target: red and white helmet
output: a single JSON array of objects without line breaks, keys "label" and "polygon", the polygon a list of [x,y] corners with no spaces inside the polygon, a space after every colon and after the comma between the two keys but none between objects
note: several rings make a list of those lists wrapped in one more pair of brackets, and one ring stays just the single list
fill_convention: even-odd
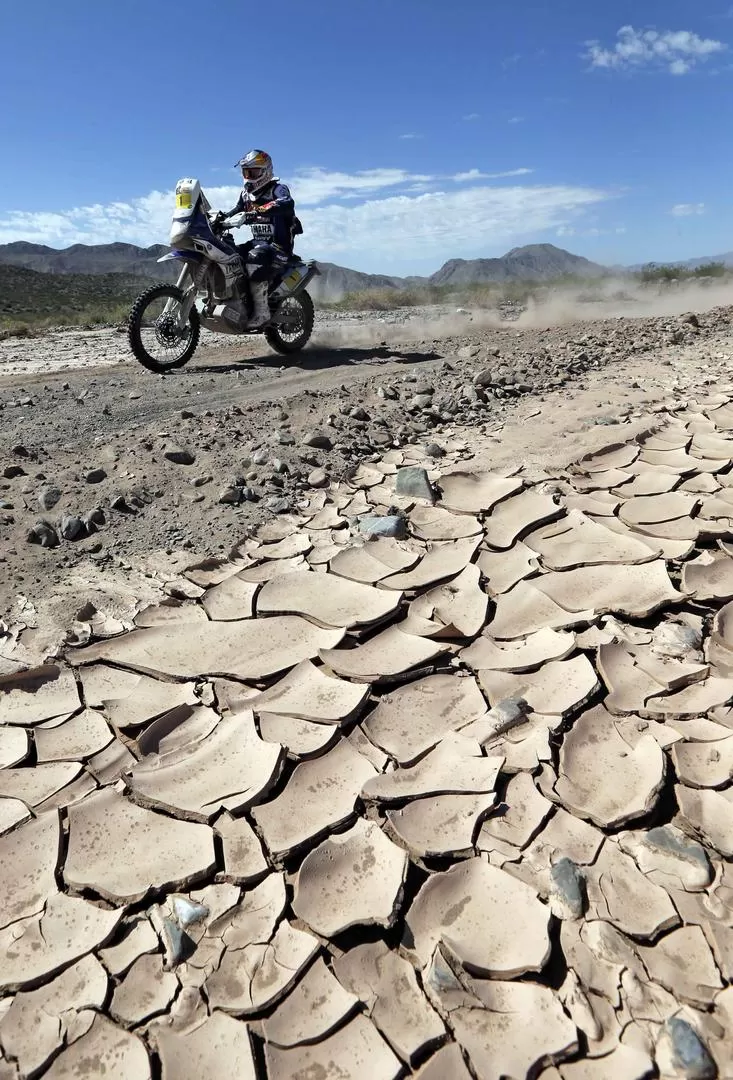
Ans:
[{"label": "red and white helmet", "polygon": [[251,194],[255,194],[267,185],[274,177],[272,160],[269,154],[261,150],[254,149],[249,152],[236,163],[241,170],[245,190]]}]

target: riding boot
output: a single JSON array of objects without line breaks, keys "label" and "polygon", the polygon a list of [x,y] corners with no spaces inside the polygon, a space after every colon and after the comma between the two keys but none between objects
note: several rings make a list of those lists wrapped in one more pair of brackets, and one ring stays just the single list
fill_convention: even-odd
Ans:
[{"label": "riding boot", "polygon": [[269,287],[267,282],[252,282],[250,287],[253,303],[253,313],[248,324],[248,328],[257,328],[262,326],[269,322],[270,318],[270,310],[268,300]]}]

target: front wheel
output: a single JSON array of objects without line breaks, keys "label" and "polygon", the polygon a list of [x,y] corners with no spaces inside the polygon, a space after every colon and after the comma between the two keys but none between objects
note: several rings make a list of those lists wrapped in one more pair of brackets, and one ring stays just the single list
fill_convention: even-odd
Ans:
[{"label": "front wheel", "polygon": [[[162,374],[184,366],[192,356],[199,342],[200,330],[199,316],[195,306],[191,308],[187,324],[181,331],[178,327],[178,315],[184,298],[183,293],[177,286],[166,284],[151,286],[134,301],[128,321],[128,340],[132,351],[138,361],[148,370]],[[169,300],[175,301],[169,311],[165,310]]]},{"label": "front wheel", "polygon": [[282,354],[291,354],[302,350],[310,339],[314,324],[314,309],[313,302],[309,294],[304,290],[295,295],[285,298],[278,309],[278,314],[282,321],[265,329],[264,335],[272,350]]}]

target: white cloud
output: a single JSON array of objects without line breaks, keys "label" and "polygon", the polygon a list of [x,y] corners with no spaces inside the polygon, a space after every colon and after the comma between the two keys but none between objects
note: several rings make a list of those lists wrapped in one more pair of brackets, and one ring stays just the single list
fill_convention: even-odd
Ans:
[{"label": "white cloud", "polygon": [[[440,179],[396,169],[377,169],[351,174],[310,167],[292,177],[292,187],[305,232],[300,248],[302,254],[377,270],[391,260],[407,264],[416,259],[434,259],[437,263],[449,256],[464,257],[549,230],[572,226],[585,210],[611,197],[607,192],[582,186],[488,185],[483,180],[525,176],[529,168],[491,174],[475,169]],[[95,244],[122,241],[144,245],[166,242],[174,203],[173,192],[153,191],[143,197],[58,211],[0,211],[0,244],[19,239],[63,248],[75,243]],[[236,203],[238,186],[204,187],[213,207],[229,209]]]},{"label": "white cloud", "polygon": [[480,114],[476,112],[472,112],[463,116],[463,120],[469,122],[475,121],[480,119]]},{"label": "white cloud", "polygon": [[598,227],[582,228],[562,225],[556,231],[556,236],[561,237],[595,237],[611,235],[624,235],[627,231],[626,226],[621,226],[613,228],[603,229]]},{"label": "white cloud", "polygon": [[548,187],[515,185],[504,187],[471,187],[451,192],[434,191],[412,197],[401,195],[367,202],[355,207],[334,206],[310,210],[302,216],[309,246],[318,255],[335,261],[368,260],[377,265],[383,259],[398,252],[402,258],[434,258],[459,257],[521,237],[534,235],[572,221],[585,210],[608,198],[608,193],[589,188],[565,186]]},{"label": "white cloud", "polygon": [[516,124],[524,122],[525,117],[519,116],[512,116],[506,121],[510,124]]},{"label": "white cloud", "polygon": [[516,177],[531,174],[534,170],[527,168],[519,168],[512,170],[496,173],[484,173],[474,167],[473,169],[455,174],[448,178],[455,182],[460,183],[482,179],[500,179]]},{"label": "white cloud", "polygon": [[586,57],[594,68],[625,70],[642,68],[663,69],[672,75],[679,76],[689,73],[696,65],[706,62],[712,55],[725,51],[728,45],[715,39],[703,38],[689,30],[670,31],[638,30],[629,25],[619,28],[616,43],[610,48],[603,48],[598,41],[588,41]]},{"label": "white cloud", "polygon": [[408,132],[398,136],[400,140],[415,140],[423,138],[422,134],[412,132]]},{"label": "white cloud", "polygon": [[670,211],[670,215],[677,217],[699,216],[705,213],[705,203],[689,203],[687,204],[676,204]]}]

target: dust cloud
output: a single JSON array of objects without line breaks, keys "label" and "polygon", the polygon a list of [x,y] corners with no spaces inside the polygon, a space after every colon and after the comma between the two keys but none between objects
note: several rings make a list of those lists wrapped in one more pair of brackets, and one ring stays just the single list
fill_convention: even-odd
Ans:
[{"label": "dust cloud", "polygon": [[391,311],[343,312],[335,326],[332,312],[324,319],[326,325],[315,333],[311,348],[322,348],[390,346],[401,342],[453,338],[470,338],[474,331],[489,329],[539,329],[607,319],[678,316],[690,312],[703,313],[712,309],[733,304],[733,283],[713,283],[687,282],[656,287],[639,285],[623,279],[608,279],[601,283],[591,282],[585,287],[539,287],[522,305],[509,302],[492,309],[474,307],[458,308],[441,305],[395,309]]}]

